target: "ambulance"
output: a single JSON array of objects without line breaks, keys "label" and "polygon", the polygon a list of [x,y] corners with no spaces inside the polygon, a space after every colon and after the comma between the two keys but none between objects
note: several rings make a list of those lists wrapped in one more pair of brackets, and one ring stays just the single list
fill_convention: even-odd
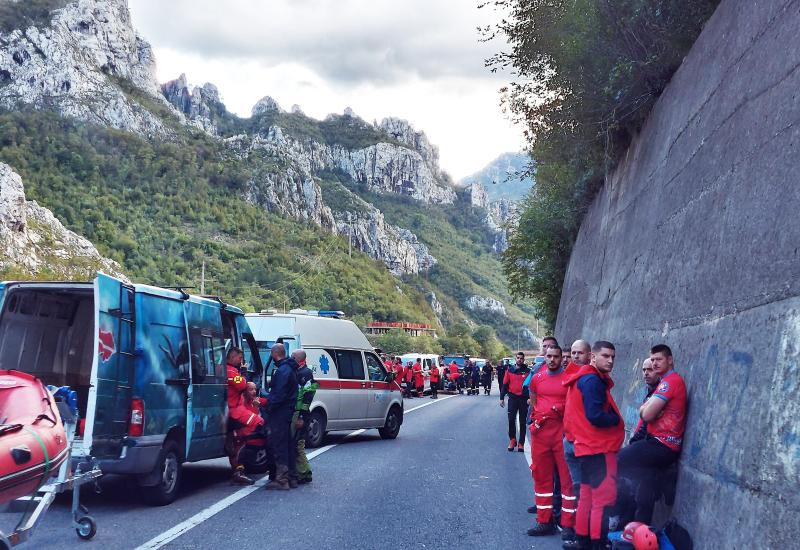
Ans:
[{"label": "ambulance", "polygon": [[263,371],[255,374],[255,382],[265,389],[275,365],[269,356],[269,349],[276,343],[283,343],[289,353],[301,347],[307,354],[307,362],[320,386],[310,407],[311,420],[307,430],[306,446],[313,447],[321,445],[327,432],[332,431],[376,428],[383,439],[395,439],[399,433],[404,414],[402,393],[392,374],[387,372],[384,365],[363,333],[353,322],[343,319],[343,312],[295,310],[285,314],[267,310],[245,316],[260,353],[260,363],[264,365]]}]

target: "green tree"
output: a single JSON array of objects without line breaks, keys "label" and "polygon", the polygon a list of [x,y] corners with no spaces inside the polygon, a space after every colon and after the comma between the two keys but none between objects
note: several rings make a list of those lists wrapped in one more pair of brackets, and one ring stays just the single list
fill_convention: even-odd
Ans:
[{"label": "green tree", "polygon": [[509,51],[501,52],[486,61],[493,69],[511,68],[518,80],[503,90],[503,101],[515,120],[524,126],[530,154],[536,162],[536,186],[524,204],[523,213],[504,256],[503,266],[513,297],[532,297],[539,313],[551,325],[555,322],[564,275],[581,219],[607,174],[631,141],[720,0],[576,0],[569,2],[554,0],[497,0],[486,3],[504,14],[500,23],[484,28],[487,39],[501,34],[511,46]]},{"label": "green tree", "polygon": [[395,354],[403,354],[411,351],[415,351],[413,345],[413,338],[401,329],[394,329],[382,335],[377,340],[377,346],[388,353]]}]

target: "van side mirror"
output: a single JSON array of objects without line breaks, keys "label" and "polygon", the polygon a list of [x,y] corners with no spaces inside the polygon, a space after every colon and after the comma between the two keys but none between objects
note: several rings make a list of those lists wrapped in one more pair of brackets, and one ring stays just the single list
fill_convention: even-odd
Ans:
[{"label": "van side mirror", "polygon": [[386,375],[386,381],[390,383],[394,381],[396,378],[396,373],[392,372],[388,372]]}]

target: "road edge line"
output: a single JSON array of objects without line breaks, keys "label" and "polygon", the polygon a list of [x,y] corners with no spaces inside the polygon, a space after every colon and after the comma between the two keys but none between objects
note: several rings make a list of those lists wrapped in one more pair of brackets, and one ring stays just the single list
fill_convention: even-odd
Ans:
[{"label": "road edge line", "polygon": [[[268,477],[264,476],[251,486],[243,488],[209,506],[166,531],[152,538],[134,549],[136,550],[156,550],[171,542],[218,513],[261,488],[268,482]],[[309,452],[306,458],[310,460],[332,449],[341,443],[334,443]],[[458,394],[445,396],[438,400],[433,400],[403,412],[406,414],[455,396]],[[366,431],[366,429],[358,429],[346,435],[344,439],[356,436]]]}]

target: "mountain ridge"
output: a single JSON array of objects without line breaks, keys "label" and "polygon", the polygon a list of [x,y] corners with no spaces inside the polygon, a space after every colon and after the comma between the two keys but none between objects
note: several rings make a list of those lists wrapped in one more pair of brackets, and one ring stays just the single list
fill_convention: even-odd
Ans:
[{"label": "mountain ridge", "polygon": [[[155,154],[143,150],[168,150],[177,157],[181,146],[195,149],[195,162],[202,163],[200,178],[212,185],[227,185],[228,193],[264,212],[283,216],[347,240],[399,278],[395,287],[408,296],[403,319],[423,318],[449,325],[456,322],[482,323],[487,317],[466,307],[485,299],[510,302],[492,247],[499,229],[485,223],[486,208],[472,206],[470,195],[458,189],[438,165],[438,149],[407,122],[391,117],[371,125],[348,111],[318,121],[305,116],[298,107],[287,113],[275,101],[265,97],[254,106],[255,115],[246,120],[227,112],[213,83],[191,88],[184,77],[159,85],[155,79],[155,60],[149,45],[132,29],[126,1],[77,0],[56,11],[50,27],[18,29],[0,35],[0,75],[8,73],[0,85],[0,104],[8,114],[5,122],[40,124],[40,131],[66,132],[60,137],[72,141],[96,162],[107,165],[107,144],[119,139],[134,154]],[[72,225],[100,238],[95,242],[117,259],[134,266],[131,276],[161,272],[159,283],[164,284],[179,274],[152,266],[153,251],[147,244],[131,243],[125,219],[115,218],[104,233],[76,218],[67,205],[59,205],[53,211]],[[34,195],[48,202],[54,199],[43,178],[54,167],[40,167],[32,158],[31,134],[25,134],[26,151],[7,139],[5,150],[0,146],[0,158],[24,173]],[[490,267],[473,266],[463,251],[437,243],[437,228],[416,229],[409,221],[421,215],[435,218],[448,227],[455,223],[473,237],[475,251]],[[530,312],[508,303],[506,317],[490,321],[506,340],[533,322]],[[243,301],[257,308],[282,299],[274,292],[248,290],[241,293]],[[36,113],[49,111],[99,127],[91,132]],[[47,65],[54,57],[84,63],[81,67],[64,68]],[[366,320],[371,314],[356,304],[367,299],[359,295],[348,312]],[[168,172],[183,180],[192,171],[166,163]],[[373,316],[391,318],[398,313],[377,308]],[[463,264],[459,274],[447,266],[455,257]],[[82,52],[70,50],[71,33],[80,34],[74,41]],[[102,194],[108,178],[99,178],[95,187]],[[398,209],[410,213],[404,218],[386,215]],[[112,136],[104,128],[140,136]],[[302,296],[301,282],[287,284]],[[237,272],[218,277],[239,279],[245,275]],[[140,187],[152,187],[152,182],[135,179]],[[209,247],[190,236],[191,246]],[[38,71],[33,85],[28,82],[34,67]],[[175,222],[189,227],[186,214]],[[276,252],[262,251],[264,263]],[[196,270],[198,257],[185,262]],[[410,311],[411,302],[420,305],[417,314]],[[135,251],[147,257],[137,264]],[[217,176],[211,164],[226,172]],[[147,205],[136,203],[136,209],[147,210]],[[453,214],[436,217],[442,209]],[[461,221],[459,214],[478,223]],[[38,154],[53,154],[42,147]],[[461,284],[453,281],[466,274]]]}]

